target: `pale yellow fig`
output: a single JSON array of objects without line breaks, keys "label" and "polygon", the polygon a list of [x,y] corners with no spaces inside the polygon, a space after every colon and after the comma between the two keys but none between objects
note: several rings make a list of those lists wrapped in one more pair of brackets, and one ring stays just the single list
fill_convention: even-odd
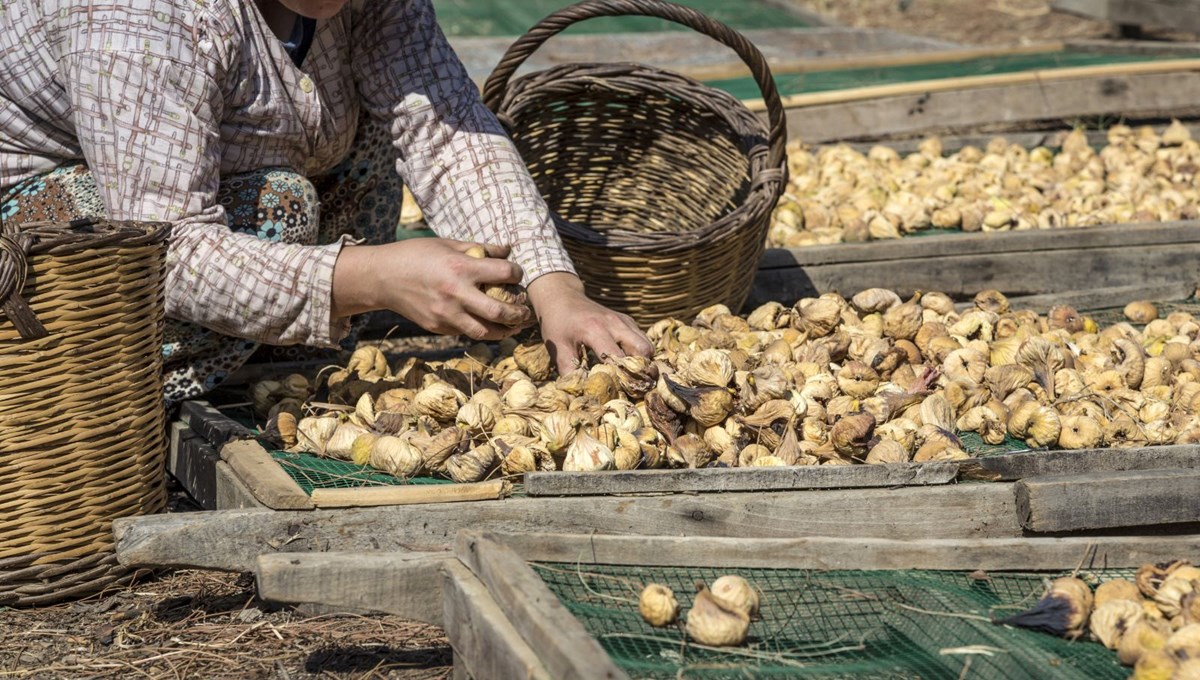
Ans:
[{"label": "pale yellow fig", "polygon": [[422,455],[408,438],[389,435],[377,437],[373,442],[368,453],[368,462],[371,467],[383,470],[399,478],[406,478],[414,476],[423,468],[423,462]]},{"label": "pale yellow fig", "polygon": [[550,453],[558,454],[566,450],[579,433],[583,425],[582,419],[579,413],[574,411],[555,411],[547,415],[542,419],[540,429],[540,439]]},{"label": "pale yellow fig", "polygon": [[923,322],[922,307],[919,303],[922,294],[918,293],[906,302],[889,308],[883,315],[883,328],[885,335],[892,338],[910,340],[914,339]]},{"label": "pale yellow fig", "polygon": [[693,385],[724,387],[730,384],[733,379],[734,369],[727,352],[717,349],[705,349],[694,354],[686,365],[682,367],[681,377]]},{"label": "pale yellow fig", "polygon": [[480,481],[486,478],[499,461],[494,446],[484,443],[461,454],[450,456],[445,462],[445,468],[448,476],[457,483],[471,483]]},{"label": "pale yellow fig", "polygon": [[665,627],[674,623],[677,619],[680,608],[672,590],[664,585],[651,583],[642,589],[639,598],[639,612],[644,620],[653,627]]},{"label": "pale yellow fig", "polygon": [[351,454],[350,459],[355,465],[365,466],[369,464],[371,447],[380,435],[371,432],[367,432],[357,436],[351,446]]},{"label": "pale yellow fig", "polygon": [[796,313],[793,323],[800,330],[806,333],[812,338],[823,337],[830,334],[837,326],[841,320],[842,305],[833,300],[821,298],[806,298],[797,302],[794,308]]},{"label": "pale yellow fig", "polygon": [[737,575],[728,574],[718,578],[710,585],[710,593],[725,606],[742,612],[752,619],[756,618],[759,613],[759,598],[757,592],[746,579]]},{"label": "pale yellow fig", "polygon": [[526,418],[516,414],[509,414],[503,416],[496,420],[491,432],[496,436],[516,435],[517,436],[529,436],[532,434],[529,422]]},{"label": "pale yellow fig", "polygon": [[454,420],[460,407],[468,400],[464,393],[445,382],[435,382],[417,392],[414,396],[411,408],[417,415],[428,415],[442,422],[450,422]]},{"label": "pale yellow fig", "polygon": [[879,288],[865,289],[851,298],[851,304],[862,314],[882,313],[902,302],[899,296],[893,291]]},{"label": "pale yellow fig", "polygon": [[359,379],[369,382],[377,382],[388,377],[389,369],[386,357],[377,346],[365,345],[357,348],[351,355],[347,363],[345,370],[352,375],[356,375]]},{"label": "pale yellow fig", "polygon": [[844,364],[837,374],[836,378],[838,386],[842,393],[854,398],[862,398],[872,395],[879,386],[880,380],[878,373],[871,367],[859,361],[849,361]]},{"label": "pale yellow fig", "polygon": [[1197,582],[1186,578],[1182,578],[1172,575],[1167,578],[1156,591],[1153,597],[1155,602],[1166,617],[1173,618],[1180,614],[1182,610],[1182,598],[1196,590]]},{"label": "pale yellow fig", "polygon": [[1174,680],[1176,671],[1179,665],[1177,658],[1163,650],[1148,650],[1141,655],[1134,666],[1134,671],[1129,680]]},{"label": "pale yellow fig", "polygon": [[678,467],[699,468],[706,467],[716,459],[718,453],[710,449],[702,437],[688,433],[677,438],[667,446],[667,457],[670,462]]},{"label": "pale yellow fig", "polygon": [[1065,450],[1095,448],[1101,445],[1103,441],[1104,430],[1097,421],[1087,416],[1069,416],[1061,419],[1061,426],[1058,446]]},{"label": "pale yellow fig", "polygon": [[616,461],[612,450],[586,432],[582,432],[575,436],[567,449],[563,465],[563,471],[587,472],[616,469]]},{"label": "pale yellow fig", "polygon": [[1169,636],[1163,650],[1181,660],[1200,660],[1200,623],[1184,625]]},{"label": "pale yellow fig", "polygon": [[457,426],[471,433],[477,434],[490,433],[496,425],[495,412],[482,404],[469,402],[460,407],[456,415],[455,421]]},{"label": "pale yellow fig", "polygon": [[869,448],[871,439],[874,433],[875,421],[874,417],[866,413],[846,415],[834,423],[829,432],[829,441],[835,451],[840,455],[847,458],[864,458]]},{"label": "pale yellow fig", "polygon": [[1094,606],[1098,608],[1105,603],[1114,600],[1129,600],[1140,604],[1142,599],[1140,591],[1135,583],[1126,579],[1114,579],[1098,585],[1094,593]]},{"label": "pale yellow fig", "polygon": [[302,418],[298,421],[296,431],[298,449],[320,455],[325,455],[327,444],[340,424],[337,416],[311,416]]},{"label": "pale yellow fig", "polygon": [[881,464],[904,463],[910,461],[910,453],[902,444],[893,439],[885,439],[880,440],[876,445],[871,448],[866,457],[865,462],[869,464]]},{"label": "pale yellow fig", "polygon": [[1143,617],[1143,610],[1139,603],[1125,599],[1108,601],[1096,607],[1089,617],[1088,623],[1090,631],[1095,638],[1111,650],[1116,650],[1121,637],[1136,623]]},{"label": "pale yellow fig", "polygon": [[707,588],[702,588],[697,594],[686,618],[686,629],[689,636],[700,644],[717,647],[742,645],[746,638],[750,622],[750,616],[743,611],[725,605],[711,594]]},{"label": "pale yellow fig", "polygon": [[749,444],[742,448],[738,455],[738,467],[752,467],[757,459],[771,456],[771,450],[766,447],[759,444]]},{"label": "pale yellow fig", "polygon": [[343,422],[338,424],[330,438],[326,441],[323,455],[342,460],[351,461],[354,441],[357,437],[368,432],[365,428],[350,422]]},{"label": "pale yellow fig", "polygon": [[549,379],[553,368],[549,352],[544,343],[540,342],[526,342],[516,346],[513,351],[513,357],[518,367],[535,382]]},{"label": "pale yellow fig", "polygon": [[1163,650],[1170,631],[1165,626],[1165,621],[1150,619],[1144,615],[1141,619],[1132,623],[1126,631],[1119,637],[1117,645],[1118,658],[1121,663],[1127,666],[1134,666],[1143,655],[1152,652],[1159,652]]},{"label": "pale yellow fig", "polygon": [[955,426],[955,416],[953,408],[941,393],[935,393],[925,398],[920,407],[921,423],[935,426],[944,430],[952,430]]}]

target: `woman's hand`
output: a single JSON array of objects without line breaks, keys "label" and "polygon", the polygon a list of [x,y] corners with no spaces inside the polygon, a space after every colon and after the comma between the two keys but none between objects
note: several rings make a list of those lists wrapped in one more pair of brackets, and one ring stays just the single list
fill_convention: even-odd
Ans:
[{"label": "woman's hand", "polygon": [[464,251],[476,244],[437,238],[421,238],[374,246],[348,246],[342,249],[335,266],[333,278],[333,319],[380,309],[390,309],[433,333],[465,335],[477,340],[495,340],[514,335],[533,321],[527,309],[488,297],[479,288],[485,284],[520,283],[523,273],[519,266],[504,259],[510,251],[506,246],[486,245],[488,258],[478,259],[467,256]]},{"label": "woman's hand", "polygon": [[581,355],[580,347],[588,347],[598,357],[620,357],[628,355],[650,356],[654,348],[631,317],[608,309],[588,298],[578,277],[568,273],[554,273],[541,276],[530,283],[527,293],[541,323],[541,334],[561,375],[577,367]]}]

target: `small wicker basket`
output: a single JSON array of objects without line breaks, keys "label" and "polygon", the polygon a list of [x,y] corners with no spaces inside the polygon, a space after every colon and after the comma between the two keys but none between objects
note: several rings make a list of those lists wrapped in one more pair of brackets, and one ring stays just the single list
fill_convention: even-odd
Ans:
[{"label": "small wicker basket", "polygon": [[[592,299],[629,315],[645,327],[666,316],[690,320],[700,309],[719,302],[739,310],[749,292],[765,243],[769,217],[787,182],[785,115],[772,77],[763,55],[742,35],[690,8],[661,0],[586,0],[553,13],[512,44],[484,85],[483,99],[510,133],[551,211],[560,234]],[[770,130],[735,97],[680,75],[638,64],[569,63],[512,79],[513,74],[542,43],[574,23],[594,17],[623,15],[658,17],[693,28],[733,49],[750,68],[767,106]]]},{"label": "small wicker basket", "polygon": [[112,519],[160,511],[165,505],[165,440],[161,364],[166,224],[78,221],[70,223],[5,224],[0,239],[0,605],[37,605],[94,593],[128,574],[113,555]]}]

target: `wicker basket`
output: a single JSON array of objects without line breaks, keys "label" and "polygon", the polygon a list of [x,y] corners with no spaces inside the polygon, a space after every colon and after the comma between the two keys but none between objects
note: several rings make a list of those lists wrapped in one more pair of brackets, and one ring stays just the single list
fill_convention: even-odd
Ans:
[{"label": "wicker basket", "polygon": [[[764,247],[770,214],[786,184],[785,114],[768,67],[760,52],[740,34],[692,9],[661,0],[586,0],[550,15],[512,44],[485,84],[483,98],[509,132],[549,206],[562,239],[592,299],[630,315],[645,327],[666,316],[690,320],[700,309],[720,302],[737,311],[748,295]],[[677,74],[638,64],[565,64],[510,80],[515,72],[543,42],[575,23],[596,16],[640,15],[663,18],[692,28],[732,48],[748,65],[761,90],[769,113],[770,130],[735,97]]]},{"label": "wicker basket", "polygon": [[96,592],[127,574],[113,555],[112,519],[162,510],[165,504],[165,432],[161,369],[161,349],[166,225],[79,221],[71,223],[6,224],[0,240],[0,431],[0,605],[37,605]]}]

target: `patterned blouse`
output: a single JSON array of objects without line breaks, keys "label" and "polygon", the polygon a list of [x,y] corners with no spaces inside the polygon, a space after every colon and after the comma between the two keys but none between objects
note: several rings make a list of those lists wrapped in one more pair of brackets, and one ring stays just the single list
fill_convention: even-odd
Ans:
[{"label": "patterned blouse", "polygon": [[228,230],[223,209],[214,199],[220,177],[272,166],[290,167],[310,177],[337,165],[352,143],[360,109],[391,120],[398,170],[437,232],[444,237],[509,244],[528,281],[546,273],[573,270],[539,194],[511,141],[486,106],[437,24],[430,0],[354,0],[333,19],[319,22],[302,66],[296,67],[251,0],[3,0],[0,11],[0,192],[68,161],[85,161],[94,173],[108,212],[115,219],[165,220],[175,223],[168,259],[167,314],[220,332],[270,343],[330,346],[346,333],[347,321],[331,319],[332,270],[344,242],[319,247],[267,242]]}]

